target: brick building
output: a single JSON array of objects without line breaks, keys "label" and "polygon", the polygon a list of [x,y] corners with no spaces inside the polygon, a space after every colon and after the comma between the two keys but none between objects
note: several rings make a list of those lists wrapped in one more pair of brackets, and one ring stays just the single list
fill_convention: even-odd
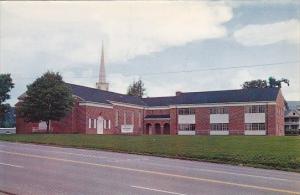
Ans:
[{"label": "brick building", "polygon": [[[276,88],[246,89],[219,91],[197,92],[187,93],[177,92],[175,96],[167,97],[141,98],[107,91],[110,84],[106,82],[104,58],[104,50],[102,46],[101,62],[100,64],[99,79],[95,88],[91,88],[68,83],[76,100],[75,105],[72,110],[65,118],[60,121],[54,121],[50,122],[50,131],[57,133],[109,134],[155,134],[188,135],[284,135],[284,99],[280,89]],[[21,118],[16,116],[16,133],[28,133],[46,131],[46,126],[45,122],[35,123],[27,123]]]},{"label": "brick building", "polygon": [[[280,88],[265,88],[247,89],[185,93],[177,92],[175,96],[165,97],[140,98],[93,88],[86,87],[72,84],[68,84],[72,90],[73,95],[76,99],[76,103],[71,112],[65,118],[60,121],[52,121],[50,125],[50,130],[55,133],[72,133],[95,134],[160,134],[183,135],[284,135],[284,100]],[[17,133],[31,133],[45,130],[45,123],[27,123],[17,116]]]}]

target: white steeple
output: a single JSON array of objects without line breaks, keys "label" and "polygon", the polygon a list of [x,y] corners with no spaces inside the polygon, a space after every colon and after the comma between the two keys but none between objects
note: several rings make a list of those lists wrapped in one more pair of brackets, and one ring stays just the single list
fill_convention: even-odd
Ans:
[{"label": "white steeple", "polygon": [[104,57],[104,51],[103,40],[102,42],[102,49],[101,58],[99,74],[99,79],[97,83],[96,84],[96,88],[99,88],[97,89],[108,91],[109,87],[109,83],[106,82],[105,64]]}]

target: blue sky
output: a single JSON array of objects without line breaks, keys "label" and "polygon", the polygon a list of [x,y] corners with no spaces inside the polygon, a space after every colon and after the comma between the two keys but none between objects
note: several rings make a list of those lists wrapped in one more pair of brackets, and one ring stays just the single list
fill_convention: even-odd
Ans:
[{"label": "blue sky", "polygon": [[[243,81],[254,79],[266,79],[270,76],[290,79],[291,83],[290,87],[284,86],[283,93],[287,100],[300,100],[300,17],[300,4],[295,1],[227,1],[207,2],[203,1],[183,2],[116,2],[0,2],[0,72],[11,73],[16,85],[12,92],[10,103],[16,103],[17,97],[26,90],[26,86],[47,70],[58,71],[63,75],[65,81],[93,87],[97,81],[100,57],[101,40],[104,40],[107,76],[112,91],[125,93],[128,85],[134,80],[141,78],[145,83],[147,90],[147,96],[164,96],[173,95],[179,90],[184,92],[197,91],[235,89],[240,87]],[[186,73],[166,74],[162,72],[175,72],[223,67],[256,65],[291,61],[299,61],[278,65],[261,67],[206,71],[195,71]],[[162,73],[154,75],[148,73]]]}]

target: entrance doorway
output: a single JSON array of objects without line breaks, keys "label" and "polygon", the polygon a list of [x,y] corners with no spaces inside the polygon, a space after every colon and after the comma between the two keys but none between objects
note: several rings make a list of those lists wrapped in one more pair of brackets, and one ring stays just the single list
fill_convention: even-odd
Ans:
[{"label": "entrance doorway", "polygon": [[97,120],[97,134],[103,134],[104,125],[104,121],[103,117],[99,116]]},{"label": "entrance doorway", "polygon": [[161,125],[158,123],[156,123],[155,126],[155,134],[161,134]]},{"label": "entrance doorway", "polygon": [[150,133],[151,128],[151,124],[149,123],[147,124],[146,125],[146,129],[145,134],[149,135]]}]

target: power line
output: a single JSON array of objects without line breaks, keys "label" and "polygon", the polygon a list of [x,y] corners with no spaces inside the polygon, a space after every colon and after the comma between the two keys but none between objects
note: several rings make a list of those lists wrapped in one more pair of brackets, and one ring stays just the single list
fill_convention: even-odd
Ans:
[{"label": "power line", "polygon": [[268,66],[272,66],[285,64],[289,64],[296,63],[300,62],[298,59],[297,61],[293,61],[279,62],[275,63],[259,64],[252,65],[240,66],[221,67],[217,67],[201,69],[195,69],[187,70],[175,71],[157,72],[143,74],[143,76],[149,76],[163,74],[171,74],[186,73],[195,72],[208,71],[225,70],[233,69],[248,68],[263,67]]},{"label": "power line", "polygon": [[[118,72],[116,73],[123,74],[126,76],[154,76],[164,74],[169,74],[188,73],[198,72],[211,71],[226,70],[235,69],[250,68],[263,67],[281,65],[286,64],[290,64],[299,63],[300,61],[300,60],[296,60],[294,61],[290,61],[278,62],[261,64],[257,64],[241,66],[236,66],[222,67],[218,67],[199,69],[184,70],[176,71],[171,71],[159,72],[141,73],[126,73]],[[97,78],[98,76],[96,75],[94,76],[85,76],[67,77],[63,77],[66,78]],[[34,79],[38,77],[18,77],[17,75],[17,78],[28,79]]]}]

